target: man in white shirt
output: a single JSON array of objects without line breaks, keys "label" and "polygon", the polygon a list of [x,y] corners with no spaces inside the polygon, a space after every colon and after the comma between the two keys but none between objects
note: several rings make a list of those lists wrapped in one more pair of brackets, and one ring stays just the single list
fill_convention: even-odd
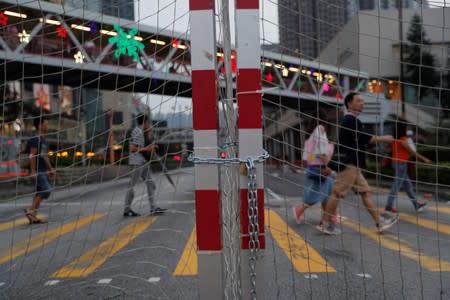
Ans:
[{"label": "man in white shirt", "polygon": [[133,130],[131,136],[129,161],[129,165],[133,166],[131,173],[130,180],[125,200],[124,217],[135,217],[140,215],[132,210],[131,206],[134,196],[134,187],[141,178],[146,183],[151,215],[155,214],[162,213],[166,210],[155,206],[154,199],[154,195],[156,186],[152,178],[152,173],[150,163],[145,160],[143,153],[145,152],[150,153],[155,151],[159,147],[155,144],[145,145],[145,132],[149,127],[149,119],[147,115],[141,114],[137,116],[137,125]]}]

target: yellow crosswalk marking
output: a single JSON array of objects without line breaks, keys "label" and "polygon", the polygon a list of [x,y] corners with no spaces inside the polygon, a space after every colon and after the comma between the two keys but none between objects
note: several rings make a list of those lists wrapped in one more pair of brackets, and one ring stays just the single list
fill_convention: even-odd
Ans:
[{"label": "yellow crosswalk marking", "polygon": [[417,262],[424,268],[430,271],[450,271],[450,263],[446,261],[437,259],[433,257],[424,254],[420,252],[415,250],[412,245],[407,242],[397,238],[395,236],[385,233],[381,235],[377,233],[377,232],[359,224],[353,222],[349,220],[346,220],[342,223],[346,226],[351,228],[356,231],[361,233],[372,239],[378,243],[382,246],[388,249],[399,252],[402,255],[408,258]]},{"label": "yellow crosswalk marking", "polygon": [[441,206],[435,207],[437,206],[428,205],[426,209],[426,210],[431,211],[442,213],[450,215],[450,207],[444,207],[440,205]]},{"label": "yellow crosswalk marking", "polygon": [[400,214],[400,219],[428,229],[434,230],[444,234],[450,235],[450,226],[445,224],[442,224],[433,220],[429,220],[414,216],[409,214],[403,213]]},{"label": "yellow crosswalk marking", "polygon": [[98,246],[90,250],[86,253],[51,275],[54,278],[63,278],[86,277],[100,266],[109,258],[123,248],[143,232],[153,223],[158,219],[154,216],[152,217],[142,217],[137,221],[128,225],[103,242]]},{"label": "yellow crosswalk marking", "polygon": [[[292,262],[295,269],[299,272],[306,273],[313,272],[317,273],[322,272],[336,272],[336,270],[322,258],[318,252],[301,238],[295,231],[286,224],[278,214],[270,210],[265,210],[265,216],[266,224],[271,234],[286,255]],[[194,228],[187,242],[180,259],[173,273],[174,276],[194,276],[198,274],[198,258],[196,252],[196,232]]]},{"label": "yellow crosswalk marking", "polygon": [[[24,217],[23,218],[19,218],[9,222],[1,223],[0,226],[0,232],[3,231],[19,226],[29,224],[29,222],[28,218]],[[37,217],[41,219],[44,218],[46,218],[47,217],[41,214],[37,214]]]},{"label": "yellow crosswalk marking", "polygon": [[20,256],[30,252],[49,243],[59,237],[79,228],[97,220],[104,216],[100,213],[96,213],[79,219],[75,221],[68,223],[53,229],[51,229],[25,240],[18,242],[14,244],[10,247],[0,250],[0,264],[8,262]]},{"label": "yellow crosswalk marking", "polygon": [[194,227],[184,249],[180,259],[173,273],[174,276],[193,276],[198,274],[198,259],[196,251],[196,231],[195,227]]},{"label": "yellow crosswalk marking", "polygon": [[310,245],[304,240],[290,227],[283,220],[276,212],[266,209],[265,212],[265,222],[272,236],[286,255],[291,261],[297,272],[317,273],[320,272],[336,272],[336,270]]}]

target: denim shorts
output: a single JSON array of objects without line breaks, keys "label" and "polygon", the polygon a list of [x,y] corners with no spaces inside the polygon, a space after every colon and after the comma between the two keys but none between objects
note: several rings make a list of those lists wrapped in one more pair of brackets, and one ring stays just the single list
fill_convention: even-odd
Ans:
[{"label": "denim shorts", "polygon": [[330,176],[322,176],[320,180],[311,179],[307,175],[306,178],[304,190],[303,197],[304,204],[313,205],[319,202],[322,203],[326,203],[329,196],[330,196],[333,186],[334,179]]},{"label": "denim shorts", "polygon": [[36,185],[36,195],[40,196],[43,199],[45,199],[49,198],[51,192],[51,188],[52,188],[49,182],[48,175],[44,173],[39,173],[37,174]]}]

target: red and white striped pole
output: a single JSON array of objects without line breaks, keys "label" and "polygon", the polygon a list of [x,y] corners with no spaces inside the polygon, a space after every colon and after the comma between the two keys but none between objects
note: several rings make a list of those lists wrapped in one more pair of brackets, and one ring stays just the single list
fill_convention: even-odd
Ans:
[{"label": "red and white striped pole", "polygon": [[[250,156],[254,158],[261,156],[263,149],[262,142],[262,107],[260,61],[260,39],[259,16],[259,0],[235,0],[235,6],[237,61],[237,97],[239,117],[238,123],[239,133],[239,154],[240,160]],[[250,275],[252,271],[249,265],[249,257],[252,248],[249,244],[250,237],[249,230],[249,217],[248,176],[240,175],[241,221],[241,267],[242,295],[243,299],[255,298],[255,285],[258,299],[264,298],[264,265],[263,261],[265,245],[264,228],[264,195],[263,162],[255,162],[258,212],[258,229],[257,238],[259,242],[255,264],[256,281]]]},{"label": "red and white striped pole", "polygon": [[[217,158],[218,149],[218,137],[217,132],[219,124],[217,102],[216,53],[216,47],[214,13],[214,0],[190,0],[191,46],[192,88],[193,114],[194,144],[194,157]],[[218,164],[195,164],[195,194],[197,245],[200,299],[223,299],[223,275],[221,206],[219,182]]]}]

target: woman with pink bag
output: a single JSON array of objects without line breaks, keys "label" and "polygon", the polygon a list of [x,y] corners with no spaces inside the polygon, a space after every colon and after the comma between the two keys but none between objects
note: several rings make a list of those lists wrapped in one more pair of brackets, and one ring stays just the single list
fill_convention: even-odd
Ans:
[{"label": "woman with pink bag", "polygon": [[334,179],[336,173],[327,166],[333,154],[334,150],[334,144],[330,143],[328,140],[326,129],[327,125],[324,121],[325,114],[319,112],[319,119],[312,121],[309,127],[312,128],[315,126],[313,130],[309,130],[310,135],[305,143],[302,158],[306,163],[305,183],[303,197],[303,203],[304,204],[292,207],[295,221],[300,224],[304,219],[304,213],[306,209],[320,202],[323,208],[325,207],[327,200],[332,190]]}]

